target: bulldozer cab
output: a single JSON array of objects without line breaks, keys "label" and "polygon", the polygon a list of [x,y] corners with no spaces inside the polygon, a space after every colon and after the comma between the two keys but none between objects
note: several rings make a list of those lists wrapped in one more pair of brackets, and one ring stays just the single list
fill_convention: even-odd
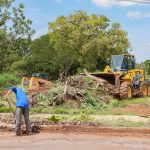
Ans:
[{"label": "bulldozer cab", "polygon": [[125,71],[135,69],[135,59],[133,55],[112,55],[111,58],[111,67],[115,73],[116,72]]}]

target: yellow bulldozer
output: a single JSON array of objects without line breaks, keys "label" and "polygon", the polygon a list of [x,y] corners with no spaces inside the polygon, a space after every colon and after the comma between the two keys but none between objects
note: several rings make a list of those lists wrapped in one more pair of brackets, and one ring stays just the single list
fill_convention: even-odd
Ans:
[{"label": "yellow bulldozer", "polygon": [[98,78],[102,80],[107,81],[113,90],[113,94],[117,97],[122,98],[120,99],[127,98],[138,97],[142,97],[147,96],[149,91],[148,86],[148,84],[145,79],[145,75],[144,70],[139,69],[135,69],[135,59],[134,55],[124,54],[122,55],[112,55],[111,58],[111,68],[110,66],[106,66],[103,72],[97,73],[90,73],[90,76],[92,76],[95,78],[93,79]]},{"label": "yellow bulldozer", "polygon": [[[49,75],[46,73],[33,73],[30,77],[28,76],[24,76],[22,79],[22,85],[26,90],[28,94],[34,93],[45,92],[49,90],[52,86],[53,85],[51,81],[49,81]],[[9,90],[10,89],[6,89],[4,90],[0,90],[0,96],[4,96]]]},{"label": "yellow bulldozer", "polygon": [[28,93],[37,92],[43,92],[48,90],[52,87],[52,83],[53,82],[49,81],[49,75],[46,73],[34,73],[30,76],[32,77],[23,77],[22,80],[22,86],[27,88],[28,89]]}]

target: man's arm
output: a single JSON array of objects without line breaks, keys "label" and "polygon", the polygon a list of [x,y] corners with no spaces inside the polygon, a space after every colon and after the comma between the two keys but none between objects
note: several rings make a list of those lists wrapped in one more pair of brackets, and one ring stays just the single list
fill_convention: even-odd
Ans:
[{"label": "man's arm", "polygon": [[4,97],[4,99],[7,99],[8,95],[13,91],[11,90],[10,89]]}]

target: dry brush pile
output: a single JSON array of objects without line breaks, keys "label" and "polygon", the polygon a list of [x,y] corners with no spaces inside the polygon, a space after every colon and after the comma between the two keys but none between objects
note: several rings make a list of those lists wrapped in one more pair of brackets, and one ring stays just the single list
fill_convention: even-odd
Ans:
[{"label": "dry brush pile", "polygon": [[48,106],[67,105],[72,106],[70,107],[78,108],[82,105],[90,105],[94,107],[101,107],[106,104],[113,99],[112,98],[111,93],[109,93],[109,90],[105,87],[97,87],[97,85],[95,81],[84,76],[71,76],[73,77],[69,77],[64,81],[59,81],[59,80],[55,83],[54,84],[51,90],[43,94],[44,93],[40,93],[37,97],[37,98],[34,102],[34,106],[43,105]]}]

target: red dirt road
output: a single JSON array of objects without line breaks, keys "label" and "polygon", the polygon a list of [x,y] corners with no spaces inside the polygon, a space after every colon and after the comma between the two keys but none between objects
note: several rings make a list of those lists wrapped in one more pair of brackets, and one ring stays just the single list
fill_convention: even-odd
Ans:
[{"label": "red dirt road", "polygon": [[0,132],[0,150],[10,150],[8,149],[15,150],[150,150],[150,134],[146,135],[144,130],[144,132],[140,134],[136,132],[125,134],[116,132],[118,133],[108,132],[110,131],[102,133],[98,132],[94,134],[95,133],[89,132],[91,133],[73,132],[64,132],[59,131],[58,133],[52,132],[50,131],[52,130],[47,130],[43,131],[39,134],[37,134],[29,136],[13,137],[11,132]]},{"label": "red dirt road", "polygon": [[35,135],[31,136],[13,137],[9,135],[3,134],[5,135],[0,134],[0,150],[7,150],[11,149],[16,150],[94,150],[121,150],[150,150],[150,140],[148,139],[124,137],[113,137],[109,136],[109,137],[97,135],[87,135],[67,134],[55,134],[42,133]]}]

